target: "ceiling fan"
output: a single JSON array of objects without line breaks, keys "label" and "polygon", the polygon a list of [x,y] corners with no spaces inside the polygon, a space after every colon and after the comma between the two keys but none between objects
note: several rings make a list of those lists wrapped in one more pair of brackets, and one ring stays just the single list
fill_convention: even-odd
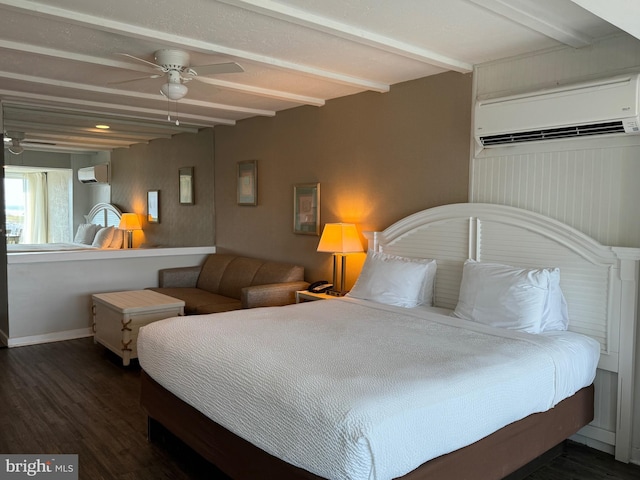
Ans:
[{"label": "ceiling fan", "polygon": [[204,76],[221,74],[226,73],[234,73],[243,72],[244,70],[240,65],[234,62],[195,66],[190,66],[190,56],[188,52],[176,49],[161,49],[154,53],[155,63],[134,56],[126,53],[120,54],[148,65],[161,72],[143,77],[111,83],[112,84],[119,84],[143,80],[167,77],[167,82],[160,87],[161,93],[170,100],[179,100],[187,94],[189,88],[184,84],[194,79],[198,80],[198,76]]},{"label": "ceiling fan", "polygon": [[24,150],[23,144],[29,146],[29,145],[38,146],[44,145],[47,146],[52,146],[56,144],[54,143],[36,141],[32,141],[26,140],[26,136],[24,132],[16,131],[5,131],[3,140],[5,145],[8,145],[9,152],[15,155],[20,155]]}]

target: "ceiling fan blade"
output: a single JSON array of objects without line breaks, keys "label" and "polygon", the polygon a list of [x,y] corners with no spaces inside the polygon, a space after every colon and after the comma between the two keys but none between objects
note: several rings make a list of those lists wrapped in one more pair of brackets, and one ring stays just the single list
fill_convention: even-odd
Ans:
[{"label": "ceiling fan blade", "polygon": [[149,65],[155,68],[160,69],[162,70],[162,66],[156,64],[152,62],[142,59],[126,53],[117,53],[120,55],[128,57],[135,60]]},{"label": "ceiling fan blade", "polygon": [[148,76],[135,78],[121,81],[113,82],[108,82],[108,85],[115,85],[128,83],[143,80],[152,79],[156,79],[161,77],[164,75],[158,74],[154,74]]},{"label": "ceiling fan blade", "polygon": [[189,69],[195,71],[197,75],[202,76],[229,73],[235,73],[244,72],[244,69],[238,64],[234,62],[230,62],[226,63],[222,63],[208,65],[194,66]]},{"label": "ceiling fan blade", "polygon": [[57,144],[56,143],[41,141],[37,141],[35,140],[33,141],[26,140],[20,143],[24,146],[34,145],[32,146],[54,146]]}]

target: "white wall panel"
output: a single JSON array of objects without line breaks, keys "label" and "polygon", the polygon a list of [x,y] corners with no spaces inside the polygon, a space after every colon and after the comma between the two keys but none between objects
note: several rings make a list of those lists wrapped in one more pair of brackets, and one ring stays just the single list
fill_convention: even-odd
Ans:
[{"label": "white wall panel", "polygon": [[478,66],[475,71],[475,82],[478,96],[502,96],[523,91],[554,87],[560,84],[573,83],[578,79],[586,80],[621,73],[632,70],[637,71],[640,64],[640,50],[637,40],[627,35],[618,35],[601,40],[587,47],[578,49],[566,48],[554,49],[539,53],[489,63]]},{"label": "white wall panel", "polygon": [[[15,253],[7,256],[8,268],[9,322],[8,329],[0,329],[0,337],[4,337],[10,347],[92,335],[91,294],[96,293],[141,289],[158,286],[158,273],[159,269],[200,265],[206,256],[216,251],[215,247],[184,247],[180,248],[68,251],[37,254],[29,253]],[[33,297],[37,291],[37,302]]]},{"label": "white wall panel", "polygon": [[637,210],[640,203],[640,189],[636,186],[640,178],[640,146],[628,145],[616,147],[554,151],[509,152],[513,147],[487,149],[474,159],[470,201],[475,202],[505,204],[538,212],[569,224],[606,245],[635,247],[640,246],[640,221],[629,221],[637,216]]}]

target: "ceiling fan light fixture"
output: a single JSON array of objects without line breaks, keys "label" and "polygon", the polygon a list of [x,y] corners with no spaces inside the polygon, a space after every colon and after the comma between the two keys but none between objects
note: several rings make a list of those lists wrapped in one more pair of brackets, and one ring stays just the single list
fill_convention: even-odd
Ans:
[{"label": "ceiling fan light fixture", "polygon": [[20,155],[24,150],[23,148],[18,142],[14,141],[11,146],[8,147],[9,152],[15,155]]},{"label": "ceiling fan light fixture", "polygon": [[20,155],[25,149],[21,146],[20,142],[25,139],[25,133],[16,131],[5,131],[4,134],[4,142],[8,141],[11,143],[8,147],[9,152],[15,155]]},{"label": "ceiling fan light fixture", "polygon": [[163,95],[171,100],[175,100],[176,101],[181,99],[187,94],[188,90],[186,86],[181,83],[176,83],[170,82],[162,85],[161,87],[161,91]]}]

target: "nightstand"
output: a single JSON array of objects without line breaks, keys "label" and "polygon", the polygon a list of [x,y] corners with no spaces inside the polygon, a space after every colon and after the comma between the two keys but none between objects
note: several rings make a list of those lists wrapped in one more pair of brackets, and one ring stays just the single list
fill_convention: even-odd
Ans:
[{"label": "nightstand", "polygon": [[324,300],[328,300],[333,299],[342,298],[338,296],[329,295],[325,293],[315,293],[305,290],[300,291],[295,291],[295,297],[296,303],[300,303],[308,301]]}]

